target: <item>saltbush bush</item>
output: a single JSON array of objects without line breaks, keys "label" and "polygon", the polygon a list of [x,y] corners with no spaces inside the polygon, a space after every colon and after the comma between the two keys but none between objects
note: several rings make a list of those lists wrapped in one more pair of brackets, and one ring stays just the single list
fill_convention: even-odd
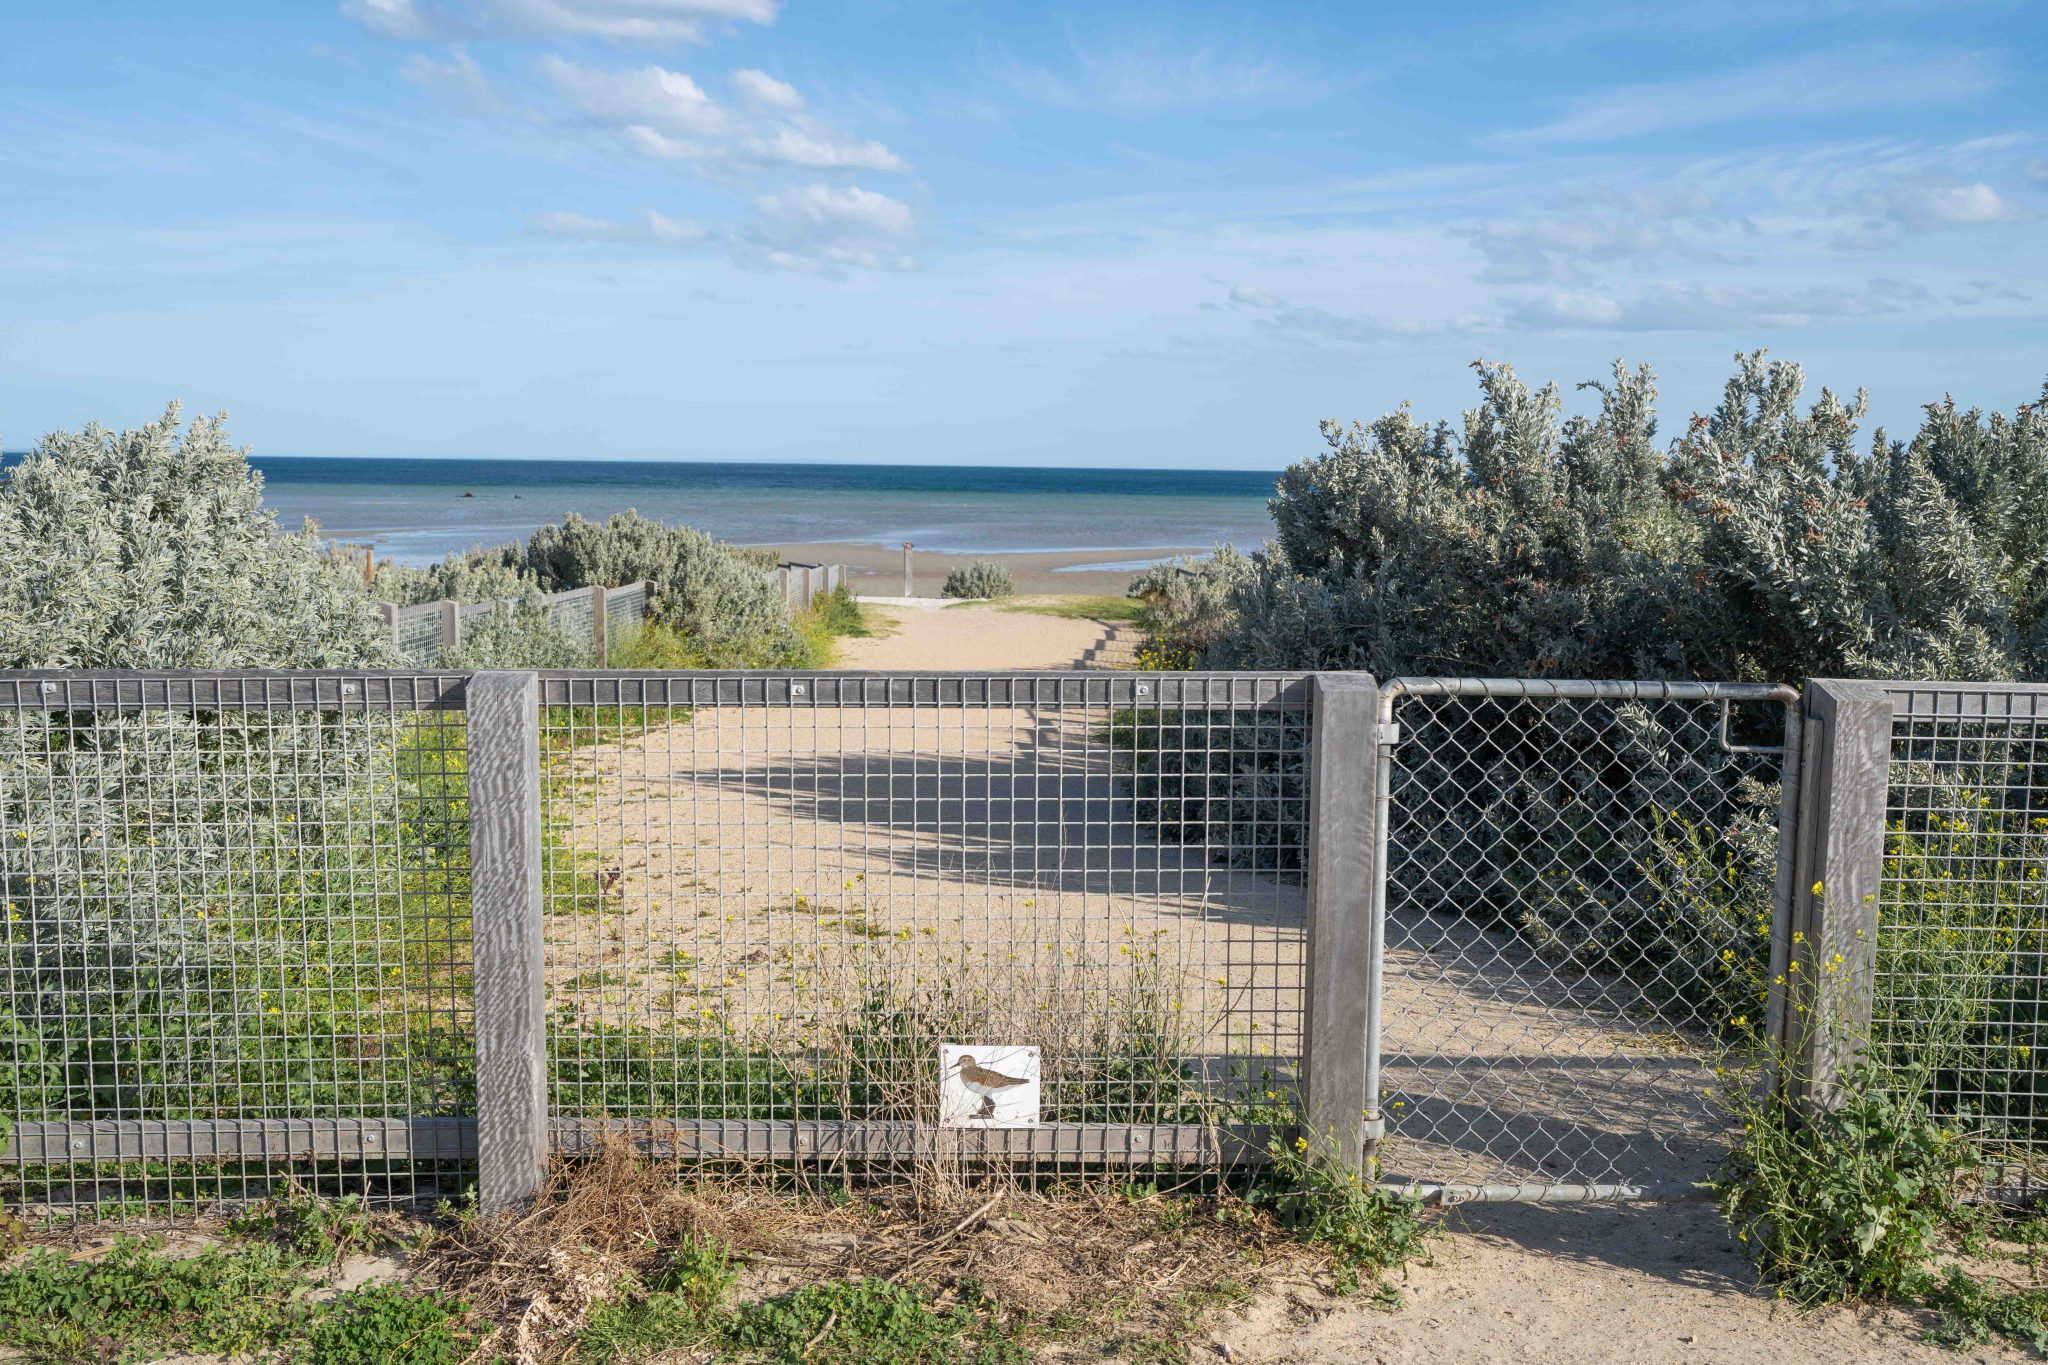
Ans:
[{"label": "saltbush bush", "polygon": [[954,569],[948,575],[942,588],[942,596],[959,599],[987,599],[1011,596],[1015,593],[1012,576],[1006,567],[988,559],[976,559],[968,564]]},{"label": "saltbush bush", "polygon": [[1742,355],[1717,409],[1660,447],[1651,371],[1615,365],[1595,415],[1563,420],[1556,386],[1531,391],[1505,364],[1478,363],[1482,402],[1458,422],[1422,423],[1405,407],[1368,425],[1323,424],[1326,452],[1287,469],[1272,501],[1275,543],[1252,555],[1219,555],[1169,602],[1164,575],[1152,574],[1156,648],[1213,667],[1365,668],[1385,677],[1405,674],[1590,678],[2043,677],[2048,658],[2048,402],[2021,406],[2012,416],[1933,403],[1911,441],[1857,436],[1866,403],[1825,392],[1804,408],[1800,367]]}]

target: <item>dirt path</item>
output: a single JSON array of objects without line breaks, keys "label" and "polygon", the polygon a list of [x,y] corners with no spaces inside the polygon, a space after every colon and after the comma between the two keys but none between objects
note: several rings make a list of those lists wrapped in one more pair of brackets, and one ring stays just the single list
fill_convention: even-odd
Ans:
[{"label": "dirt path", "polygon": [[866,605],[864,610],[882,617],[887,634],[843,640],[838,667],[850,670],[954,670],[1067,669],[1096,666],[1090,656],[1116,632],[1098,622],[979,606],[951,604],[927,607]]}]

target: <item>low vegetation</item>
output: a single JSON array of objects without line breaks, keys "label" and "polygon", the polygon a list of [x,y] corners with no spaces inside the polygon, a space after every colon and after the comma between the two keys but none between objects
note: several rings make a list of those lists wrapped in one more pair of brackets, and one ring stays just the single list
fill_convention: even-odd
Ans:
[{"label": "low vegetation", "polygon": [[1194,1360],[1191,1343],[1219,1312],[1246,1303],[1266,1279],[1312,1277],[1337,1294],[1367,1288],[1392,1303],[1383,1280],[1423,1248],[1415,1206],[1351,1190],[1305,1161],[1280,1161],[1253,1182],[1174,1191],[1135,1185],[996,1182],[983,1188],[929,1172],[914,1184],[858,1194],[765,1171],[696,1172],[640,1158],[619,1143],[561,1167],[530,1211],[490,1218],[450,1205],[426,1220],[370,1213],[358,1202],[286,1195],[181,1244],[117,1235],[88,1257],[34,1247],[0,1268],[0,1343],[32,1362],[76,1362],[216,1353],[337,1365],[452,1365],[463,1360],[644,1362],[691,1351],[741,1362],[1023,1363],[1048,1346],[1156,1363]]},{"label": "low vegetation", "polygon": [[962,599],[983,599],[1006,598],[1014,594],[1013,578],[1007,568],[991,560],[977,559],[968,564],[954,569],[948,574],[941,591],[943,597]]}]

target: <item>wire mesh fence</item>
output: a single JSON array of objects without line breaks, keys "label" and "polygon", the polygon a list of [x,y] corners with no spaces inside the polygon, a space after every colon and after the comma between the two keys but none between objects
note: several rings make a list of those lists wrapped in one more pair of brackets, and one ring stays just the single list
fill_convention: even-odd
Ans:
[{"label": "wire mesh fence", "polygon": [[276,1192],[287,1182],[399,1201],[455,1195],[469,1175],[464,1124],[471,1109],[466,814],[459,678],[334,679],[308,675],[0,678],[0,938],[7,1017],[0,1029],[0,1201],[44,1217],[108,1212],[159,1215]]},{"label": "wire mesh fence", "polygon": [[2048,1000],[2044,1000],[2044,972],[2048,972],[2048,688],[1926,685],[1893,688],[1883,862],[1879,885],[1872,1009],[1873,1061],[1897,1083],[1925,1089],[1939,1114],[1959,1120],[2038,1175],[2048,1151]]},{"label": "wire mesh fence", "polygon": [[[699,1155],[808,1157],[853,1167],[900,1158],[1003,1155],[1017,1162],[1216,1160],[1220,1138],[1206,1125],[1230,1125],[1291,1084],[1301,1048],[1303,895],[1299,873],[1307,798],[1307,689],[1299,677],[1151,677],[1099,674],[1002,677],[821,675],[806,678],[550,675],[543,680],[545,897],[552,1109],[559,1136],[572,1143],[591,1125],[629,1121]],[[970,1084],[980,1072],[1008,1078],[986,1095]],[[961,1094],[970,1112],[948,1113],[948,1090]]]},{"label": "wire mesh fence", "polygon": [[[859,1174],[926,1160],[999,1161],[1015,1172],[1256,1160],[1273,1125],[1294,1121],[1306,1054],[1358,1038],[1308,1039],[1309,1006],[1308,943],[1328,945],[1326,911],[1378,926],[1378,970],[1318,957],[1317,987],[1368,997],[1369,1083],[1336,1097],[1383,1120],[1382,1178],[1484,1198],[1607,1197],[1688,1185],[1724,1148],[1715,1070],[1760,1037],[1771,981],[1822,959],[1785,941],[1799,922],[1840,937],[1858,925],[1792,886],[1790,803],[1809,807],[1799,858],[1832,868],[1870,834],[1873,1054],[1881,1067],[1935,1066],[1937,1103],[2023,1158],[2041,1147],[2042,974],[2048,952],[2048,688],[1852,686],[1888,704],[1808,728],[1820,783],[1801,784],[1795,694],[1759,685],[1410,680],[1343,687],[1299,674],[634,674],[582,670],[547,674],[0,674],[0,990],[0,1203],[44,1217],[175,1213],[302,1184],[394,1202],[453,1196],[480,1173],[480,1040],[521,1038],[546,1094],[531,1127],[568,1152],[622,1128],[658,1152],[821,1163]],[[1357,862],[1329,858],[1333,785],[1366,792],[1378,743],[1384,819],[1358,818]],[[508,962],[531,944],[540,1012],[500,1036],[497,1002],[528,1010],[479,945]],[[1875,737],[1868,782],[1836,754],[1866,722]],[[527,820],[539,882],[513,866]]]},{"label": "wire mesh fence", "polygon": [[1687,1186],[1725,1149],[1725,1123],[1712,1097],[1726,1043],[1762,1022],[1773,930],[1787,891],[1781,871],[1784,735],[1797,696],[1788,689],[1740,685],[1586,684],[1427,679],[1389,683],[1387,713],[1400,727],[1388,757],[1380,1096],[1382,1178],[1396,1184],[1452,1187],[1493,1197],[1596,1197]]}]

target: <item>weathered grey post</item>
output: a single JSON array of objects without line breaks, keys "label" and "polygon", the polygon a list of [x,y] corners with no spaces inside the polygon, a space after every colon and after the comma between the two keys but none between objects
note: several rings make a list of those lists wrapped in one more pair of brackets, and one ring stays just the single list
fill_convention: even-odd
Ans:
[{"label": "weathered grey post", "polygon": [[913,596],[912,555],[914,547],[913,543],[907,541],[902,543],[903,557],[903,596],[907,598]]},{"label": "weathered grey post", "polygon": [[476,1040],[479,1201],[485,1211],[503,1210],[531,1199],[541,1187],[548,1154],[542,929],[538,680],[534,672],[484,671],[472,675],[467,688],[467,717],[473,953],[473,988]]},{"label": "weathered grey post", "polygon": [[376,604],[385,623],[386,630],[395,644],[398,639],[398,612],[399,608],[397,602],[381,601]]},{"label": "weathered grey post", "polygon": [[1783,1100],[1811,1113],[1837,1102],[1839,1084],[1865,1051],[1870,1030],[1894,703],[1882,686],[1876,683],[1825,679],[1810,681],[1805,690],[1804,746],[1792,914],[1773,940],[1770,1024],[1782,1047],[1779,1079]]},{"label": "weathered grey post", "polygon": [[591,589],[592,639],[594,664],[599,668],[608,667],[608,635],[606,589],[602,584],[592,584]]},{"label": "weathered grey post", "polygon": [[1368,1033],[1381,949],[1372,911],[1372,889],[1377,877],[1374,818],[1379,767],[1379,689],[1370,674],[1324,672],[1313,676],[1307,856],[1307,1016],[1304,1052],[1304,1121],[1312,1148],[1344,1168],[1362,1169],[1368,1141],[1378,1137],[1379,1107]]},{"label": "weathered grey post", "polygon": [[444,656],[455,651],[460,644],[461,624],[460,602],[448,599],[440,601],[441,615],[441,651]]}]

